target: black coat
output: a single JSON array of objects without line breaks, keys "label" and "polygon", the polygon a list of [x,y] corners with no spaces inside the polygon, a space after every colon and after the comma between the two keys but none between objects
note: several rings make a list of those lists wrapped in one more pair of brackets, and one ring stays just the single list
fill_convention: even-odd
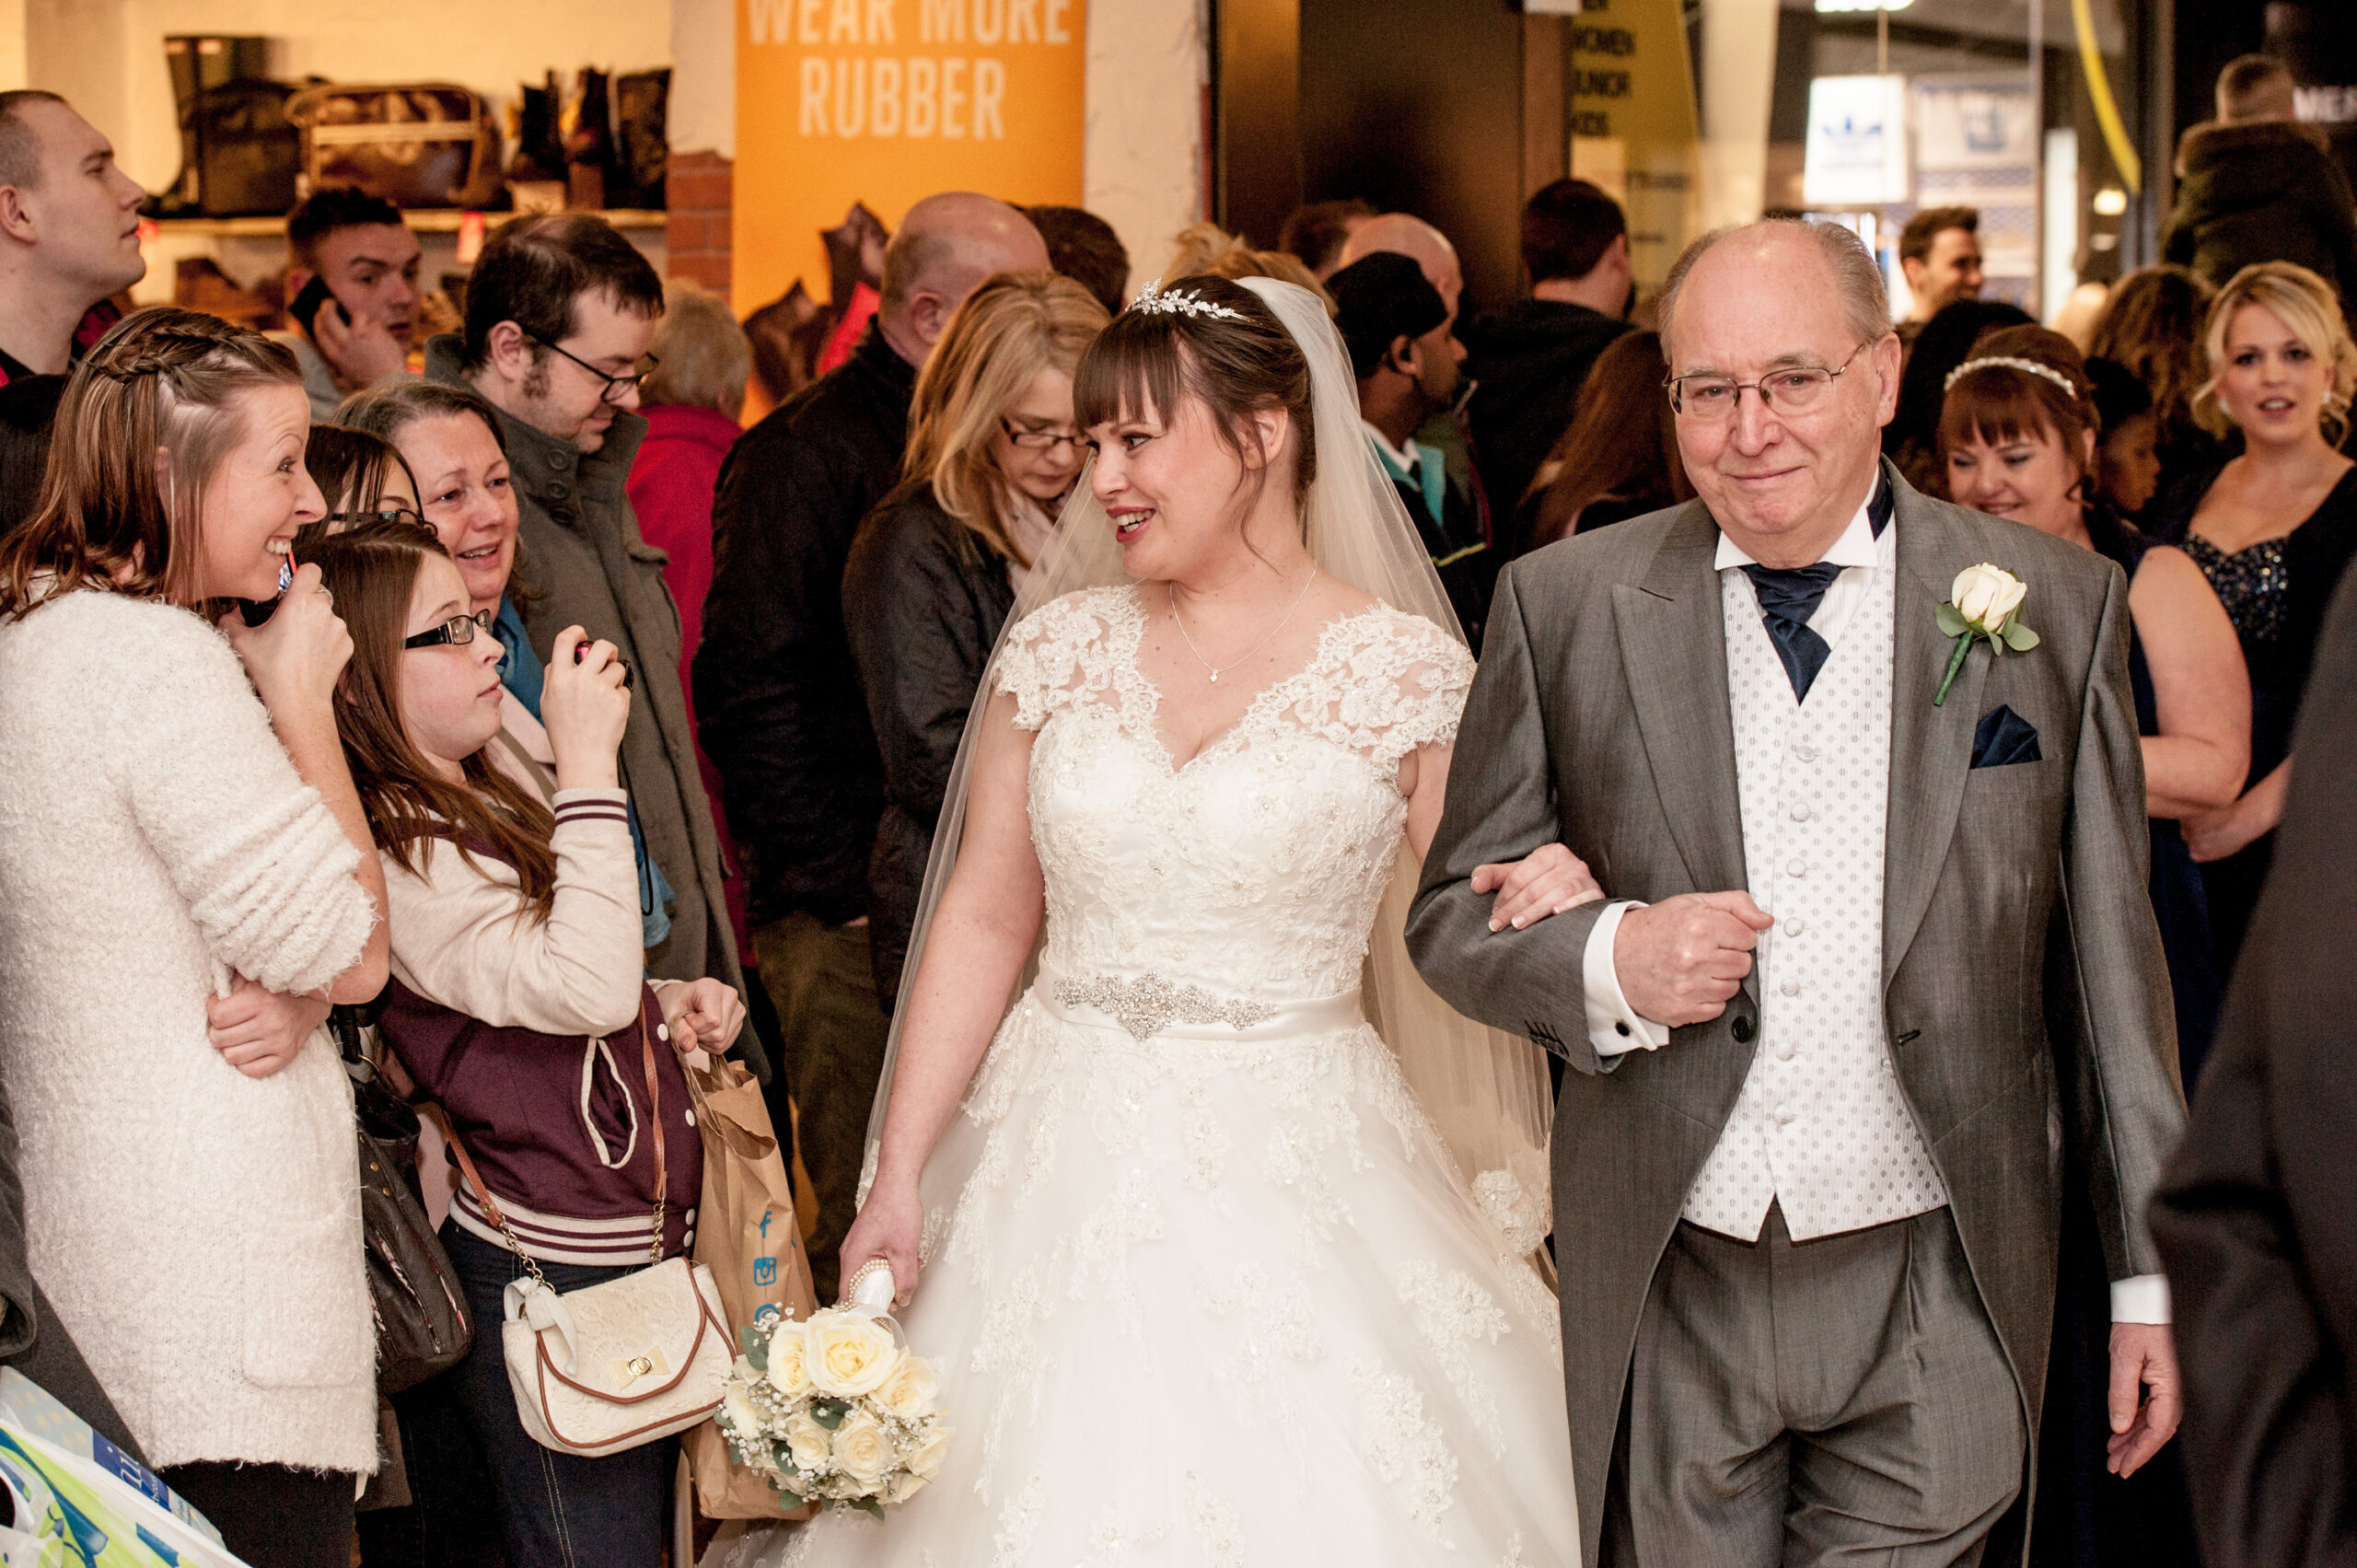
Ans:
[{"label": "black coat", "polygon": [[1468,349],[1467,373],[1478,383],[1467,411],[1480,470],[1493,509],[1501,518],[1512,516],[1550,448],[1570,425],[1579,390],[1602,348],[1631,329],[1629,323],[1573,303],[1527,299],[1470,322],[1462,333]]},{"label": "black coat", "polygon": [[2163,259],[2189,266],[2217,287],[2243,267],[2259,261],[2286,260],[2315,271],[2345,294],[2357,287],[2357,212],[2348,180],[2317,128],[2289,121],[2235,124],[2205,123],[2189,128],[2179,144],[2179,193],[2163,237]]},{"label": "black coat", "polygon": [[2357,968],[2349,962],[2347,889],[2357,881],[2357,580],[2342,583],[2316,656],[2316,679],[2299,725],[2281,850],[2229,993],[2219,1040],[2193,1102],[2188,1133],[2152,1206],[2152,1228],[2168,1271],[2188,1404],[2181,1432],[2205,1560],[2212,1568],[2266,1568],[2357,1563],[2357,1214],[2350,1201],[2350,1133],[2356,1122]]},{"label": "black coat", "polygon": [[844,563],[859,522],[898,481],[915,375],[872,323],[849,360],[789,399],[737,441],[722,469],[714,503],[714,569],[692,671],[701,744],[721,775],[726,819],[749,867],[749,913],[759,923],[801,911],[836,925],[867,914],[866,868],[880,806],[882,772],[844,626],[841,594]]},{"label": "black coat", "polygon": [[882,764],[884,806],[867,867],[872,952],[878,998],[889,1011],[897,995],[919,898],[952,767],[989,657],[1011,610],[1015,596],[1006,561],[940,507],[929,484],[904,488],[865,521],[853,543],[843,580],[844,618]]}]

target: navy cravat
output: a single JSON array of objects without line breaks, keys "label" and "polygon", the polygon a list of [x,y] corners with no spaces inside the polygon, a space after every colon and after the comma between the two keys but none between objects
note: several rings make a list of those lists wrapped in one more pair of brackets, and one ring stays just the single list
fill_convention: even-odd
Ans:
[{"label": "navy cravat", "polygon": [[[1810,687],[1830,653],[1829,645],[1807,624],[1827,591],[1844,568],[1833,563],[1823,562],[1799,568],[1772,568],[1751,563],[1742,567],[1754,585],[1767,631],[1783,664],[1798,701],[1805,701]],[[1868,508],[1871,532],[1877,540],[1892,515],[1894,499],[1887,482],[1879,482]]]},{"label": "navy cravat", "polygon": [[1822,562],[1799,568],[1772,568],[1751,563],[1742,568],[1752,581],[1763,613],[1764,625],[1788,674],[1797,700],[1802,701],[1831,652],[1828,642],[1806,624],[1842,567]]}]

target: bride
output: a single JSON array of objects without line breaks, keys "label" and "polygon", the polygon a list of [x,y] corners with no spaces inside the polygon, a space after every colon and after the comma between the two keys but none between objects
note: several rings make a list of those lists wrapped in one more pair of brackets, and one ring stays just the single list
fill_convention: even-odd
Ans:
[{"label": "bride", "polygon": [[[1398,935],[1416,864],[1437,824],[1455,731],[1473,667],[1414,531],[1359,435],[1353,379],[1321,304],[1292,285],[1196,277],[1144,296],[1096,340],[1076,373],[1075,407],[1096,453],[1090,478],[995,656],[961,758],[903,997],[869,1192],[842,1250],[845,1277],[881,1259],[901,1290],[909,1343],[935,1363],[956,1436],[934,1482],[881,1519],[834,1513],[727,1560],[915,1568],[1100,1564],[1577,1564],[1556,1302],[1535,1249],[1545,1230],[1545,1077],[1534,1048],[1449,1014],[1412,976]],[[1544,917],[1594,887],[1568,856],[1514,872],[1496,913]]]}]

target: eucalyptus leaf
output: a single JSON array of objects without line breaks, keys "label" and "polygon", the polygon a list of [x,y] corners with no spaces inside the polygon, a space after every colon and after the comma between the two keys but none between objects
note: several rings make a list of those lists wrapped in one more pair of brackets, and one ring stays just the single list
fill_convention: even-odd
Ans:
[{"label": "eucalyptus leaf", "polygon": [[831,1400],[819,1400],[813,1402],[809,1411],[814,1421],[830,1432],[839,1429],[848,1414],[849,1406],[842,1401]]},{"label": "eucalyptus leaf", "polygon": [[2038,634],[2015,619],[2010,621],[2004,630],[2003,638],[2007,645],[2016,652],[2026,652],[2039,646],[2040,639]]},{"label": "eucalyptus leaf", "polygon": [[1952,637],[1962,635],[1967,632],[1968,624],[1960,611],[1953,604],[1942,603],[1935,609],[1935,619],[1943,634]]},{"label": "eucalyptus leaf", "polygon": [[883,1517],[883,1510],[879,1502],[872,1496],[846,1500],[846,1505],[851,1508],[872,1516],[879,1519]]},{"label": "eucalyptus leaf", "polygon": [[769,1337],[756,1329],[748,1328],[737,1330],[741,1351],[749,1364],[758,1372],[765,1372]]}]

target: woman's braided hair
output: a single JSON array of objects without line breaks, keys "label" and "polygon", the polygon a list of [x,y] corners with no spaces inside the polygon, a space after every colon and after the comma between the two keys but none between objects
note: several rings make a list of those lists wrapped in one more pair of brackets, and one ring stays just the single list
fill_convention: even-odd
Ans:
[{"label": "woman's braided hair", "polygon": [[203,598],[199,572],[203,496],[225,457],[241,435],[244,395],[264,386],[300,383],[300,369],[287,349],[215,316],[175,308],[156,307],[134,312],[117,323],[73,371],[59,409],[39,503],[25,525],[0,545],[0,616],[21,617],[46,594],[38,579],[53,575],[55,590],[96,587],[194,607]]}]

